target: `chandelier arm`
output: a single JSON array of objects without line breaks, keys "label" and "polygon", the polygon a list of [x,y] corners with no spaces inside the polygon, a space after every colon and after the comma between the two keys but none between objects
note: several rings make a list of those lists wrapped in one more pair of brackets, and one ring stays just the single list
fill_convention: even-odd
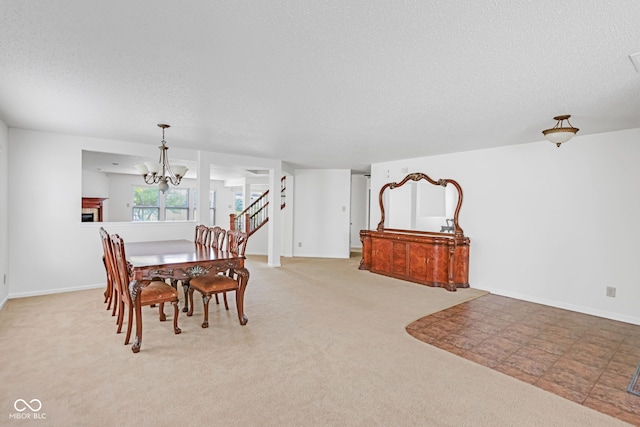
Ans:
[{"label": "chandelier arm", "polygon": [[175,186],[177,186],[180,184],[182,177],[176,175],[171,172],[171,173],[167,175],[167,178],[170,183]]},{"label": "chandelier arm", "polygon": [[143,175],[144,182],[147,184],[155,184],[159,182],[160,178],[158,175],[150,174],[145,174],[147,175]]},{"label": "chandelier arm", "polygon": [[178,185],[181,179],[174,173],[172,169],[169,161],[168,152],[169,147],[166,146],[166,141],[164,141],[164,128],[163,131],[163,138],[161,150],[161,156],[160,163],[163,167],[163,171],[162,175],[167,177],[168,181],[172,183],[175,187]]},{"label": "chandelier arm", "polygon": [[163,165],[163,174],[171,184],[175,186],[179,185],[181,178],[176,175],[173,171],[170,164],[168,157],[168,151],[167,153],[168,147],[163,144],[162,160],[161,164]]}]

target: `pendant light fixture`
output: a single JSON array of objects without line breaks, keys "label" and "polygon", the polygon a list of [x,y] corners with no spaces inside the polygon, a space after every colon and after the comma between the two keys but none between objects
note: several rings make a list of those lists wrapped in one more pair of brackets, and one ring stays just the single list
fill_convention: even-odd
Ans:
[{"label": "pendant light fixture", "polygon": [[178,186],[188,169],[186,166],[176,165],[172,167],[169,163],[168,152],[169,147],[167,147],[165,139],[165,129],[171,126],[167,124],[158,124],[158,127],[162,128],[162,139],[160,148],[160,157],[158,163],[148,162],[135,166],[138,171],[143,177],[146,184],[158,184],[158,188],[164,193],[169,187],[169,183],[174,186]]},{"label": "pendant light fixture", "polygon": [[[568,115],[562,115],[554,117],[557,122],[553,128],[548,129],[541,131],[544,135],[550,142],[555,143],[559,148],[561,144],[570,140],[579,130],[579,129],[572,126],[568,119],[572,116]],[[565,120],[567,121],[568,127],[563,125]]]}]

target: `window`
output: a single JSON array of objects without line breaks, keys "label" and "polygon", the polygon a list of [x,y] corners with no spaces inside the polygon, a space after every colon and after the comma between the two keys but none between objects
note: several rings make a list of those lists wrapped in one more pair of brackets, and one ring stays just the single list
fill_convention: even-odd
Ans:
[{"label": "window", "polygon": [[236,216],[240,214],[243,210],[244,200],[243,193],[241,192],[236,192],[235,195],[235,212]]},{"label": "window", "polygon": [[170,221],[189,220],[189,189],[180,189],[170,188],[165,194],[165,220]]},{"label": "window", "polygon": [[195,218],[195,191],[187,188],[170,188],[163,195],[156,186],[133,186],[133,198],[132,221],[139,221],[143,222],[156,221],[185,221]]},{"label": "window", "polygon": [[157,187],[141,186],[133,186],[133,198],[132,221],[158,221],[160,209],[159,204],[159,195],[160,193]]}]

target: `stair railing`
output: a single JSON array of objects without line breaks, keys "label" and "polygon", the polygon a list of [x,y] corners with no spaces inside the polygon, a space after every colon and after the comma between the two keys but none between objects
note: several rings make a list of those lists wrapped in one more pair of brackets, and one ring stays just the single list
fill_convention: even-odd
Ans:
[{"label": "stair railing", "polygon": [[[268,196],[269,190],[267,190],[238,215],[230,214],[230,230],[238,230],[246,232],[249,237],[254,233],[269,220],[268,213]],[[286,176],[281,177],[280,206],[282,210],[286,205],[285,200],[286,180]]]}]

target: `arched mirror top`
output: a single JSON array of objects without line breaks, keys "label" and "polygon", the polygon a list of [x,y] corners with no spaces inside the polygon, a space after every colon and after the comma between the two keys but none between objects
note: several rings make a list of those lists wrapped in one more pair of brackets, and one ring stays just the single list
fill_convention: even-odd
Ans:
[{"label": "arched mirror top", "polygon": [[[377,227],[377,231],[423,231],[429,233],[453,234],[457,237],[463,237],[464,233],[459,224],[458,219],[463,197],[463,193],[459,184],[454,179],[441,179],[435,180],[423,173],[410,173],[401,182],[391,182],[382,186],[379,193],[379,202],[381,214],[381,219]],[[401,205],[393,212],[402,211],[404,218],[399,218],[401,214],[390,218],[389,212],[385,210],[385,205],[393,205],[394,200],[389,192],[385,193],[387,189],[392,190],[401,188],[408,182],[414,186],[408,185],[402,190],[403,194],[398,196],[396,201]],[[422,181],[426,181],[427,188],[422,188],[415,185]],[[434,194],[431,189],[440,187],[441,191]]]}]

